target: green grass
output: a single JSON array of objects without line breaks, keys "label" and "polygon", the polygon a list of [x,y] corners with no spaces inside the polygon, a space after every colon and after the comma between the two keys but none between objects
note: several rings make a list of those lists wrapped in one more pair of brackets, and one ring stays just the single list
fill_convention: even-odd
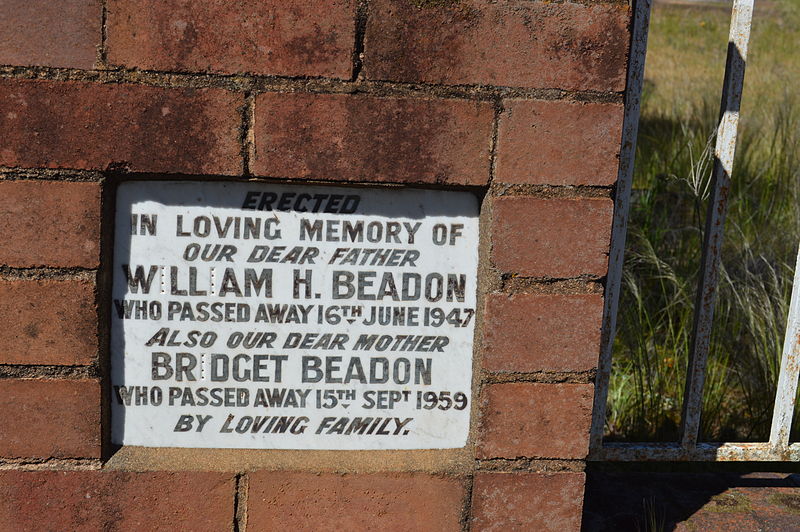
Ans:
[{"label": "green grass", "polygon": [[[609,401],[607,437],[615,440],[666,441],[677,440],[706,210],[719,96],[727,41],[729,7],[694,7],[658,4],[653,11],[622,295]],[[800,106],[800,53],[800,0],[756,6],[737,151],[723,249],[722,268],[706,382],[701,438],[713,441],[764,441],[768,436],[797,247],[800,242]]]}]

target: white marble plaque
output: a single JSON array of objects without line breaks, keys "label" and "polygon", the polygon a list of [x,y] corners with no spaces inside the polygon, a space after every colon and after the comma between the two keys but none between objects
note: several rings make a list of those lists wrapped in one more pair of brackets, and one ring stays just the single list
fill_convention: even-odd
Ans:
[{"label": "white marble plaque", "polygon": [[118,444],[141,446],[289,449],[423,449],[464,447],[468,436],[478,256],[478,203],[468,192],[212,182],[149,182],[122,183],[117,195],[112,306],[112,440]]}]

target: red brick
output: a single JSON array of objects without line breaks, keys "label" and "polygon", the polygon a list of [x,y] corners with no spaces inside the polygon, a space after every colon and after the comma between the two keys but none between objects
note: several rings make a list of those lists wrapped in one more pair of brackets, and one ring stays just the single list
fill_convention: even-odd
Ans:
[{"label": "red brick", "polygon": [[580,530],[581,524],[585,474],[569,472],[550,474],[526,473],[500,473],[480,472],[475,475],[472,496],[473,531],[549,531],[564,532]]},{"label": "red brick", "polygon": [[458,2],[431,2],[429,7],[417,7],[408,0],[379,0],[371,2],[366,37],[365,71],[369,79],[454,84],[481,84],[535,88],[557,88],[573,90],[624,91],[629,34],[628,27],[630,12],[628,4],[599,4],[553,3],[507,0],[489,3],[478,0],[465,0]]},{"label": "red brick", "polygon": [[237,107],[243,104],[243,97],[220,89],[173,89],[131,84],[101,84],[8,79],[0,81],[0,128],[5,134],[3,146],[0,150],[0,165],[15,167],[34,167],[103,170],[110,166],[127,168],[131,171],[148,172],[237,174],[241,172],[239,133],[241,118]]},{"label": "red brick", "polygon": [[608,255],[613,209],[612,200],[605,198],[571,199],[544,199],[525,197],[502,197],[495,200],[492,218],[492,258],[497,268],[503,272],[535,277],[569,278],[587,275],[592,276],[604,276],[607,271]]},{"label": "red brick", "polygon": [[513,100],[505,103],[505,111],[500,120],[497,154],[497,181],[505,183],[569,185],[611,185],[616,181],[620,146],[623,111],[622,104],[588,103],[553,101]]},{"label": "red brick", "polygon": [[522,294],[510,295],[494,293],[487,296],[485,308],[483,365],[486,370],[501,372],[584,371],[596,368],[599,352],[600,332],[604,299],[598,294],[565,295],[559,294]]},{"label": "red brick", "polygon": [[151,70],[208,71],[226,73],[249,73],[289,76],[324,76],[350,79],[355,38],[355,0],[326,0],[319,2],[296,0],[205,0],[199,3],[180,0],[110,0],[108,4],[108,55],[110,63]]},{"label": "red brick", "polygon": [[489,181],[489,153],[493,111],[490,103],[452,99],[433,100],[429,99],[389,98],[339,94],[267,93],[257,97],[255,115],[255,153],[253,168],[257,174],[275,177],[345,181],[402,182],[480,185]]},{"label": "red brick", "polygon": [[85,69],[91,69],[94,65],[97,55],[97,48],[101,42],[101,4],[100,0],[5,0],[0,5],[0,18],[3,22],[0,26],[0,64],[30,66],[67,67]]},{"label": "red brick", "polygon": [[98,345],[97,336],[97,317],[94,298],[94,282],[75,280],[20,280],[16,281],[0,281],[0,323],[5,324],[0,330],[0,364],[31,364],[72,365],[89,364],[96,361]]},{"label": "red brick", "polygon": [[100,456],[100,384],[93,379],[71,380],[47,380],[5,379],[0,381],[0,433],[0,457],[15,457],[96,458]]},{"label": "red brick", "polygon": [[201,472],[158,472],[74,471],[59,472],[53,471],[0,471],[0,530],[16,531],[63,530],[164,530],[219,531],[232,529],[234,509],[234,480],[230,474]]},{"label": "red brick", "polygon": [[513,458],[522,457],[539,458],[582,459],[587,455],[593,396],[593,384],[581,384],[505,383],[487,385],[482,392],[481,399],[482,412],[481,417],[478,455],[482,458]]},{"label": "red brick", "polygon": [[462,482],[457,479],[420,474],[354,474],[346,475],[264,471],[253,473],[249,479],[248,512],[248,530],[311,530],[460,531],[460,519],[465,490]]},{"label": "red brick", "polygon": [[100,187],[98,183],[80,182],[25,181],[1,181],[0,186],[0,264],[16,267],[34,267],[39,266],[96,268],[99,263],[100,235]]}]

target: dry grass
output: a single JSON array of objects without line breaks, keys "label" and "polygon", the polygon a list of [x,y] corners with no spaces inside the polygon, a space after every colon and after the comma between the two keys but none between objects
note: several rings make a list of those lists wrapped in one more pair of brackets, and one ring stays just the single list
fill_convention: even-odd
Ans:
[{"label": "dry grass", "polygon": [[[649,99],[644,110],[645,114],[670,114],[683,120],[692,118],[698,107],[709,101],[717,102],[723,76],[730,15],[730,3],[721,3],[693,6],[658,3],[653,8],[645,77],[649,87]],[[770,103],[800,96],[800,0],[783,0],[779,2],[756,2],[749,54],[742,111],[746,126],[748,120],[769,118],[772,112]]]},{"label": "dry grass", "polygon": [[[672,441],[677,438],[686,368],[712,158],[709,151],[713,140],[728,32],[729,6],[702,7],[658,4],[653,13],[628,246],[609,407],[608,430],[611,439]],[[702,429],[704,439],[730,441],[765,440],[769,427],[796,251],[800,236],[800,81],[800,0],[765,5],[757,4],[742,110],[742,119],[723,252],[723,267],[708,368]]]}]

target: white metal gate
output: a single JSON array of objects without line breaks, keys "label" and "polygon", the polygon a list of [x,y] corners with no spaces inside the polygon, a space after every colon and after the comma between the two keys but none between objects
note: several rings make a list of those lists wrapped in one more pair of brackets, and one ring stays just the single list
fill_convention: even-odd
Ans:
[{"label": "white metal gate", "polygon": [[722,247],[723,230],[732,175],[740,108],[754,0],[734,0],[720,112],[716,135],[711,193],[706,217],[700,279],[697,289],[691,347],[681,420],[680,441],[669,443],[604,443],[603,438],[619,298],[620,294],[638,128],[651,5],[652,0],[636,0],[626,92],[625,113],[605,299],[600,358],[596,382],[589,460],[601,461],[800,461],[800,443],[791,444],[789,440],[800,369],[800,269],[796,268],[769,442],[756,443],[698,443],[702,401]]}]

